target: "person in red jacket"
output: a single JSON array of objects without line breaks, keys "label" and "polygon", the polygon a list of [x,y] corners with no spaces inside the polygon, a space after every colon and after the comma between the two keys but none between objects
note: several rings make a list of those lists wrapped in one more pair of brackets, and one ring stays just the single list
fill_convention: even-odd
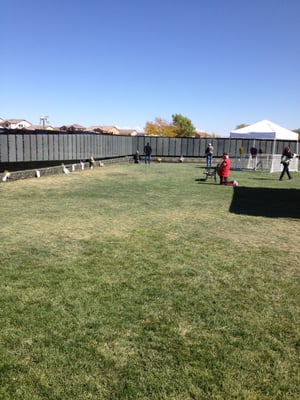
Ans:
[{"label": "person in red jacket", "polygon": [[217,169],[217,172],[220,177],[220,183],[221,185],[236,186],[238,185],[238,182],[234,180],[235,181],[229,182],[228,180],[230,172],[230,168],[231,164],[230,159],[228,153],[223,153],[222,160]]}]

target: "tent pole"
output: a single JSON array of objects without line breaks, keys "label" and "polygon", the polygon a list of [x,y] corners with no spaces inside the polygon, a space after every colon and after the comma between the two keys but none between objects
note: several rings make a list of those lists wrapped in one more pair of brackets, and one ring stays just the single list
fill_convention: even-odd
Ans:
[{"label": "tent pole", "polygon": [[274,168],[273,167],[274,159],[275,149],[276,141],[276,137],[273,142],[272,158],[271,159],[271,168],[270,172],[272,173]]}]

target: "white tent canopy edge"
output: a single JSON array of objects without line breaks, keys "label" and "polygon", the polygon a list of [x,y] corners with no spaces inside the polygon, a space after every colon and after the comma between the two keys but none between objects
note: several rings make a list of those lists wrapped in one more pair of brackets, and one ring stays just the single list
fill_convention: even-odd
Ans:
[{"label": "white tent canopy edge", "polygon": [[264,120],[240,129],[234,130],[230,132],[230,138],[239,138],[260,139],[275,139],[282,140],[298,140],[298,134],[290,130],[280,126],[268,120]]}]

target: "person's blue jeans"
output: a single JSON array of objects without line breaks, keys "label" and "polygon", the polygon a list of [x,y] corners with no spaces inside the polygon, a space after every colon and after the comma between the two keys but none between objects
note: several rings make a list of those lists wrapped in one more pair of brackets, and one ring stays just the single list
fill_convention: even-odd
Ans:
[{"label": "person's blue jeans", "polygon": [[213,156],[211,155],[207,155],[207,167],[212,167],[212,160]]},{"label": "person's blue jeans", "polygon": [[150,164],[151,160],[151,155],[146,155],[145,158],[145,164]]}]

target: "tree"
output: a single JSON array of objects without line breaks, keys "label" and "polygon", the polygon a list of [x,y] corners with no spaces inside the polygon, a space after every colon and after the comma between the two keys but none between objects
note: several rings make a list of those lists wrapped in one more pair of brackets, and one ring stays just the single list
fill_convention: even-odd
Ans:
[{"label": "tree", "polygon": [[196,133],[196,130],[192,123],[190,119],[180,114],[176,114],[172,115],[173,124],[176,128],[176,136],[179,137],[194,137]]},{"label": "tree", "polygon": [[168,122],[161,118],[155,118],[155,122],[151,122],[147,121],[145,126],[144,129],[145,134],[151,136],[175,137],[176,135],[176,127],[173,125],[168,123]]}]

